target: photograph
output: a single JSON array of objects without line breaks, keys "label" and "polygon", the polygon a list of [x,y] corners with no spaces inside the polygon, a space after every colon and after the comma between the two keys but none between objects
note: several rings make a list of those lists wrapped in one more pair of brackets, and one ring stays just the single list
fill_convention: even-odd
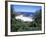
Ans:
[{"label": "photograph", "polygon": [[41,6],[37,6],[27,5],[11,5],[11,32],[15,32],[24,31],[35,31],[39,30],[37,31],[41,30],[42,23],[40,22],[42,22],[42,18],[41,13],[42,15]]},{"label": "photograph", "polygon": [[8,26],[7,24],[8,28],[8,35],[13,35],[26,34],[31,34],[40,33],[44,33],[44,3],[40,4],[42,3],[34,3],[30,2],[32,3],[26,2],[6,2],[9,4],[7,5],[8,11]]}]

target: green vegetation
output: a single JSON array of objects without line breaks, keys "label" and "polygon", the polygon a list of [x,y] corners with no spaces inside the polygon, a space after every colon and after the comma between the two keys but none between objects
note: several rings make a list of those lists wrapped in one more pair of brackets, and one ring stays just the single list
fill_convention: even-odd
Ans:
[{"label": "green vegetation", "polygon": [[11,11],[11,31],[13,32],[26,31],[34,31],[41,30],[41,19],[42,21],[41,14],[41,10],[39,10],[34,13],[37,15],[33,17],[34,21],[32,22],[24,22],[20,20],[16,20],[15,17],[16,16],[13,12],[12,14],[13,11]]}]

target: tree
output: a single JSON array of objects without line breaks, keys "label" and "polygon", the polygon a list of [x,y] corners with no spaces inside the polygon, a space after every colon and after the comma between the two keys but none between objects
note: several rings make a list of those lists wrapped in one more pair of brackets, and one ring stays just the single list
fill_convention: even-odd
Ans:
[{"label": "tree", "polygon": [[35,12],[34,20],[35,19],[33,23],[35,24],[35,26],[40,28],[41,30],[41,21],[42,19],[41,12],[42,14],[41,10],[41,9]]}]

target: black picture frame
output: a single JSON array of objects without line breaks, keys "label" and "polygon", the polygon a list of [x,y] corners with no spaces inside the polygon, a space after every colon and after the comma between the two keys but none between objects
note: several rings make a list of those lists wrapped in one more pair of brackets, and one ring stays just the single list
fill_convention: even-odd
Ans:
[{"label": "black picture frame", "polygon": [[[39,2],[31,2],[19,1],[5,1],[5,36],[19,36],[30,35],[38,35],[45,34],[45,3]],[[27,3],[33,3],[40,4],[44,4],[44,33],[40,33],[32,34],[26,34],[14,35],[8,35],[8,9],[7,5],[8,7],[8,2],[16,2]]]}]

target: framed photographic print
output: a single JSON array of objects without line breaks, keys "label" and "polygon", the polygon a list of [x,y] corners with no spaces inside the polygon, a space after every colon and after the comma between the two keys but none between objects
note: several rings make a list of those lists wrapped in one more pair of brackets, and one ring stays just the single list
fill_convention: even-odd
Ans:
[{"label": "framed photographic print", "polygon": [[18,1],[6,1],[8,2],[4,2],[6,3],[5,6],[5,35],[16,35],[14,36],[19,35],[32,35],[37,34],[35,35],[40,34],[44,34],[45,32],[45,3],[35,2],[28,2],[20,1],[22,2]]}]

